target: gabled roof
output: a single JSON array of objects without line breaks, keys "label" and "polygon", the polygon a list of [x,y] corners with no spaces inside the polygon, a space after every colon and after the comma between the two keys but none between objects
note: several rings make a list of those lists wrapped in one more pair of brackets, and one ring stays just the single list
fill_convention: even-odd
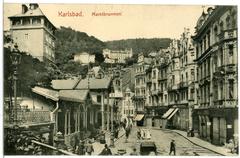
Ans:
[{"label": "gabled roof", "polygon": [[76,102],[81,102],[81,103],[85,101],[89,92],[88,90],[60,90],[59,93],[59,98],[62,100]]},{"label": "gabled roof", "polygon": [[68,79],[66,80],[53,80],[51,81],[52,85],[52,88],[58,90],[74,89],[74,87],[78,84],[79,80],[80,79]]},{"label": "gabled roof", "polygon": [[53,90],[49,89],[36,86],[37,87],[32,88],[32,92],[33,92],[40,95],[52,100],[57,101],[59,100],[59,95],[58,91]]},{"label": "gabled roof", "polygon": [[88,79],[89,81],[89,89],[108,89],[110,85],[111,81],[111,79],[109,78],[100,78],[102,79],[90,78],[89,79],[85,78],[87,79],[82,79],[78,84],[75,89],[88,89]]}]

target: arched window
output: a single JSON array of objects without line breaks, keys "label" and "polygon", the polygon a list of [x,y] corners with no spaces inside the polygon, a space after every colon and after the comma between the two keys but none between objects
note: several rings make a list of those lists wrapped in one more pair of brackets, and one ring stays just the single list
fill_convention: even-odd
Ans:
[{"label": "arched window", "polygon": [[220,25],[220,31],[223,31],[224,29],[224,24],[222,20],[219,25]]},{"label": "arched window", "polygon": [[232,28],[230,18],[229,14],[226,18],[226,25],[227,29],[228,29]]}]

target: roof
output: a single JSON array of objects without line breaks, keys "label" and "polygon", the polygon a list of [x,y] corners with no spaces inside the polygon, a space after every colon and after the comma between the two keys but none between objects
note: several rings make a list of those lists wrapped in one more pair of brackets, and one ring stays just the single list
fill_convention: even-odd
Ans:
[{"label": "roof", "polygon": [[69,79],[65,80],[53,80],[51,81],[52,85],[52,88],[57,90],[70,89],[74,89],[74,87],[78,84],[79,80],[80,79]]},{"label": "roof", "polygon": [[103,78],[99,79],[93,78],[86,79],[88,78],[81,80],[78,84],[75,89],[88,89],[88,79],[89,81],[89,88],[92,89],[108,89],[110,85],[111,79],[112,78]]},{"label": "roof", "polygon": [[32,92],[33,92],[40,95],[55,101],[58,101],[59,99],[59,95],[58,91],[53,90],[49,89],[36,86],[37,87],[32,88]]},{"label": "roof", "polygon": [[83,102],[85,101],[89,91],[87,90],[60,90],[59,93],[59,98],[62,100],[76,102]]},{"label": "roof", "polygon": [[39,7],[35,9],[27,9],[29,10],[25,13],[22,13],[14,15],[15,16],[11,16],[8,18],[19,17],[25,17],[32,16],[30,17],[35,16],[45,16]]},{"label": "roof", "polygon": [[49,22],[50,23],[51,23],[55,30],[56,28],[52,23],[44,14],[38,5],[37,8],[33,9],[28,8],[28,10],[24,13],[22,13],[7,17],[10,19],[12,18],[23,17],[32,17],[36,16],[34,17],[38,16],[41,17],[45,17]]}]

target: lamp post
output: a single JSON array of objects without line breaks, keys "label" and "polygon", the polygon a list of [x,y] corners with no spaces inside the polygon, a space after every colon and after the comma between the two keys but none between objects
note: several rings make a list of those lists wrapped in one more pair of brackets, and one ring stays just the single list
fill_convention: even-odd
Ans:
[{"label": "lamp post", "polygon": [[18,115],[17,110],[18,109],[17,104],[17,79],[18,81],[17,74],[18,76],[17,70],[19,63],[20,65],[21,59],[21,54],[19,50],[18,49],[18,45],[16,44],[15,43],[13,51],[11,55],[11,58],[12,64],[14,67],[13,77],[14,85],[14,105],[12,113],[13,115],[13,124],[16,125],[18,120],[18,116],[16,115]]}]

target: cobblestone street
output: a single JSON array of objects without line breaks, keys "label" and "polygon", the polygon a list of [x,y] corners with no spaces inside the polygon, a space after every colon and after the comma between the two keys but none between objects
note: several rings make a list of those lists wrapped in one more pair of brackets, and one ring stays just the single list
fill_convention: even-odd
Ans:
[{"label": "cobblestone street", "polygon": [[[176,155],[179,156],[207,156],[205,155],[212,156],[218,156],[220,155],[211,151],[195,145],[188,140],[182,136],[173,131],[168,130],[152,129],[151,130],[151,136],[152,134],[151,141],[155,142],[157,147],[157,151],[158,155],[166,156],[169,155],[170,143],[172,139],[174,139],[176,143]],[[140,153],[140,144],[145,140],[137,140],[137,136],[136,131],[137,133],[137,127],[133,127],[128,140],[126,143],[126,140],[125,135],[118,139],[115,143],[115,148],[111,148],[113,154],[117,155],[118,154],[118,150],[122,150],[120,149],[126,150],[126,155],[128,155],[132,152],[134,147],[136,148],[138,153]]]}]

